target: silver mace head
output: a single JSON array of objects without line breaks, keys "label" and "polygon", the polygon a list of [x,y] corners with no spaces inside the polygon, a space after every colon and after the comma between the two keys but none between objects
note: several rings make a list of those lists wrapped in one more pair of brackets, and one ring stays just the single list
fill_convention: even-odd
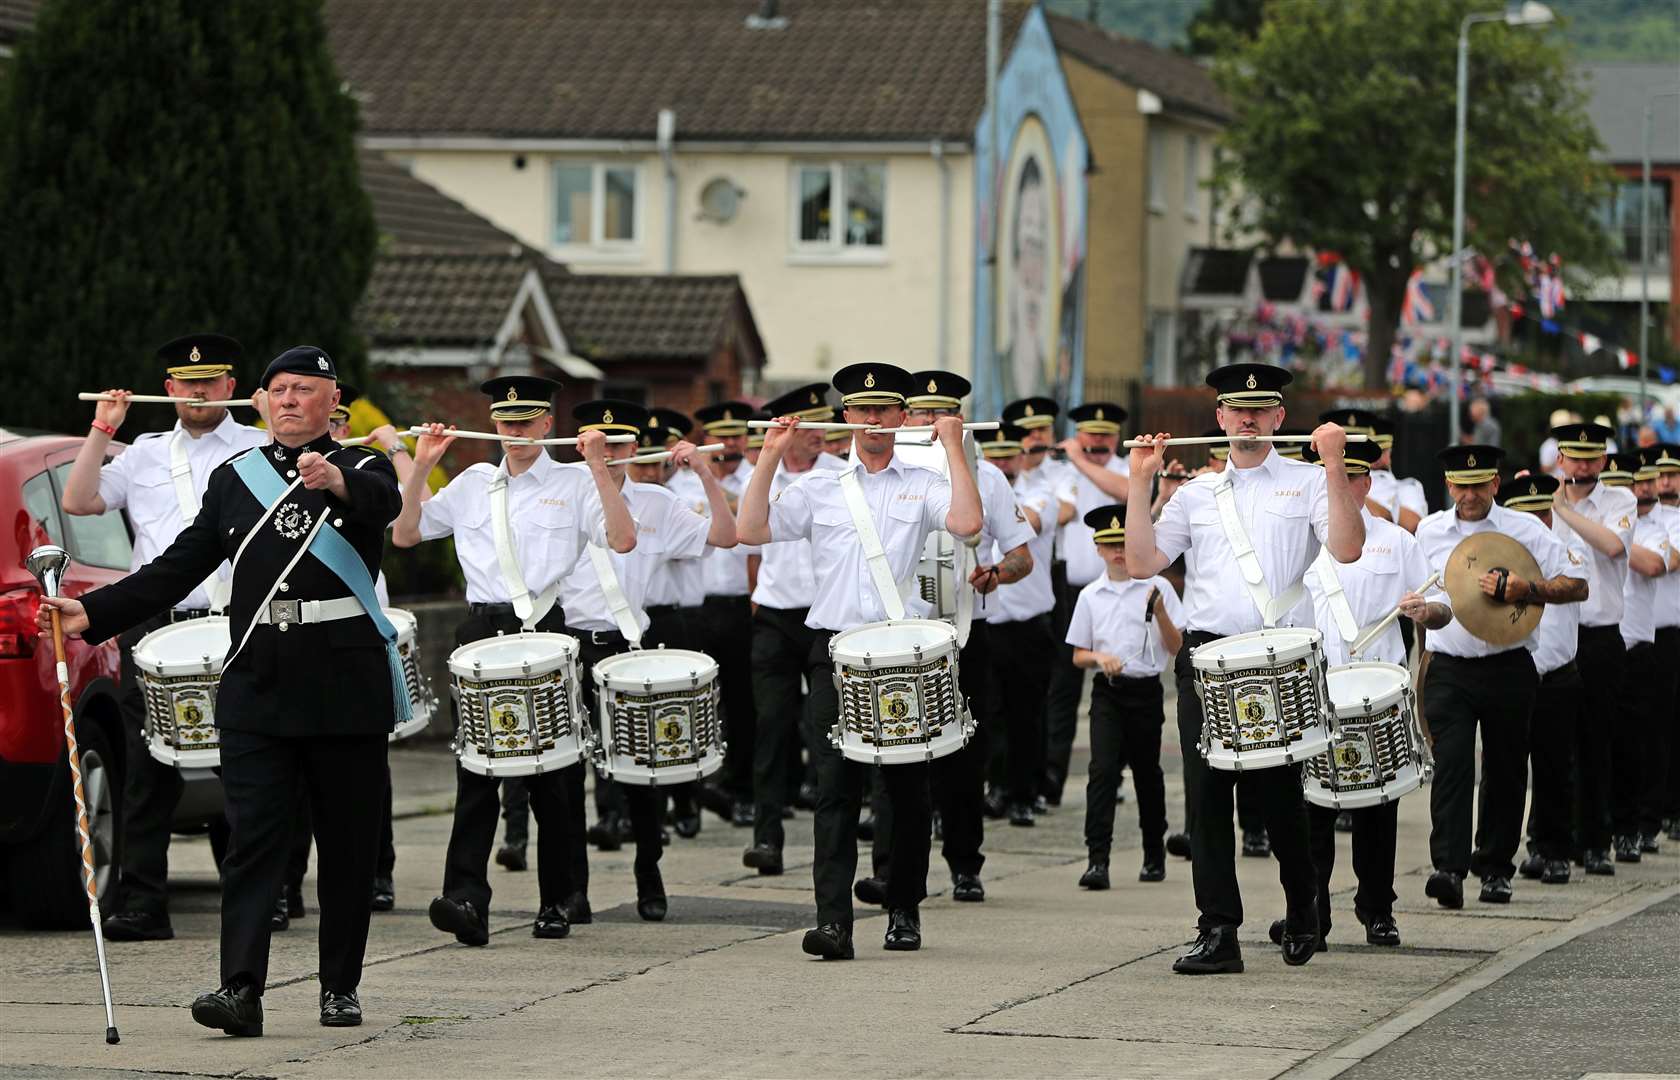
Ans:
[{"label": "silver mace head", "polygon": [[61,547],[49,544],[40,546],[31,551],[25,561],[25,567],[40,583],[45,595],[51,597],[59,596],[64,572],[70,561],[70,557],[67,551]]}]

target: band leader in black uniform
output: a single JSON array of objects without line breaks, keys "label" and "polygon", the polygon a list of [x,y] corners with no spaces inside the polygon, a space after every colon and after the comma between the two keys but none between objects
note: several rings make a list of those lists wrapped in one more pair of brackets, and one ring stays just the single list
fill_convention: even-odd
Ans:
[{"label": "band leader in black uniform", "polygon": [[[397,708],[387,643],[344,579],[315,556],[327,525],[354,549],[346,571],[370,584],[378,572],[386,528],[401,506],[395,470],[383,455],[360,448],[341,448],[329,438],[329,416],[339,397],[333,360],[321,349],[304,346],[287,350],[271,362],[260,383],[270,396],[274,443],[231,458],[212,472],[199,515],[160,556],[125,579],[76,599],[44,599],[62,612],[65,631],[97,644],[168,608],[208,577],[225,558],[235,560],[229,615],[234,649],[222,675],[216,713],[231,843],[222,870],[221,987],[192,1003],[194,1021],[235,1035],[262,1035],[262,996],[267,976],[270,914],[285,873],[294,799],[304,789],[320,829],[319,861],[321,1024],[354,1027],[363,1019],[357,992],[365,949],[387,766],[387,740]],[[288,489],[269,509],[250,489],[237,468],[248,458],[273,470]]]}]

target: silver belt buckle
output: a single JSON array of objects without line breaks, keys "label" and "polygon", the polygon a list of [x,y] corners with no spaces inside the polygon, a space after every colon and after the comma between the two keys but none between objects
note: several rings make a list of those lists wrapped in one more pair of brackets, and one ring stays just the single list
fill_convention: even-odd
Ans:
[{"label": "silver belt buckle", "polygon": [[276,600],[269,603],[270,621],[283,631],[287,629],[289,624],[301,623],[301,601],[293,600]]}]

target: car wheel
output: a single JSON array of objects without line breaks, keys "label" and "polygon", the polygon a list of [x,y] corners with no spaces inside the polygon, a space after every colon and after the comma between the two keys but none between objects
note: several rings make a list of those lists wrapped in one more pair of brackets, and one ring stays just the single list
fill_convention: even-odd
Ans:
[{"label": "car wheel", "polygon": [[[47,820],[33,841],[14,847],[11,862],[11,890],[17,917],[27,927],[47,929],[79,929],[90,925],[74,802],[67,767],[62,797],[49,810]],[[114,882],[121,823],[122,774],[101,727],[87,720],[76,727],[88,816],[96,890],[103,904]]]}]

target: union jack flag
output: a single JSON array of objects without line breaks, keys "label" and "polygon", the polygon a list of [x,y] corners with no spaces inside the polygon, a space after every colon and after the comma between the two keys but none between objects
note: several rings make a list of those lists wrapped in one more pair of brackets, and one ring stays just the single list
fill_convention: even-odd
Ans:
[{"label": "union jack flag", "polygon": [[1408,280],[1402,308],[1402,321],[1409,326],[1425,322],[1433,322],[1436,318],[1436,308],[1423,286],[1423,271],[1419,269],[1413,271]]}]

